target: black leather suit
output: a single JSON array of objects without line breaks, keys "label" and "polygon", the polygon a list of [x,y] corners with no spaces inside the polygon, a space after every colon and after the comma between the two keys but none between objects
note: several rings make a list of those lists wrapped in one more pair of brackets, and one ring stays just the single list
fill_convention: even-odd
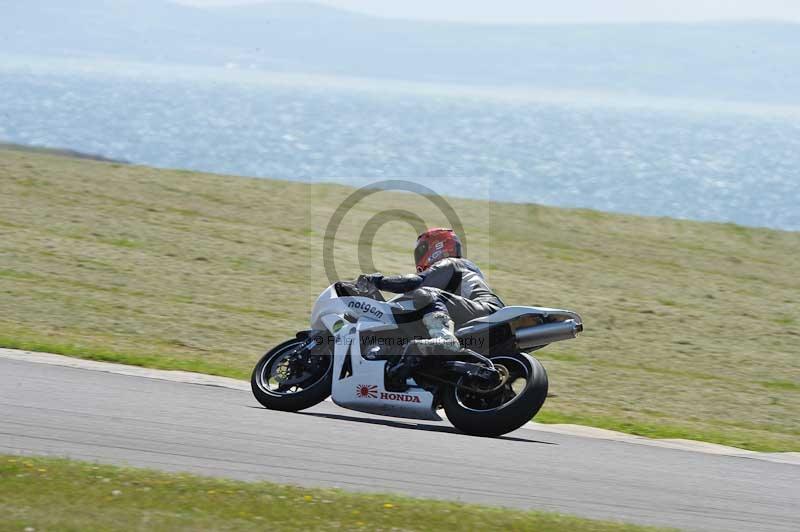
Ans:
[{"label": "black leather suit", "polygon": [[443,311],[448,313],[457,327],[473,319],[491,314],[505,306],[501,299],[493,293],[479,268],[472,262],[463,258],[447,258],[437,262],[427,270],[419,274],[386,277],[380,276],[375,280],[375,287],[388,292],[412,294],[419,289],[430,293],[434,296],[433,311]]}]

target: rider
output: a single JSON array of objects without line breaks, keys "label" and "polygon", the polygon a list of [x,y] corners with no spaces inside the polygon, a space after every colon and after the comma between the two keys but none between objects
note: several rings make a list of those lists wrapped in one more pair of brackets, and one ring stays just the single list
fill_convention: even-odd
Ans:
[{"label": "rider", "polygon": [[380,290],[406,294],[407,298],[430,303],[422,319],[431,339],[415,340],[416,346],[422,354],[429,354],[438,350],[459,351],[461,347],[454,333],[456,323],[460,326],[470,320],[491,314],[505,306],[499,297],[493,293],[479,268],[472,262],[462,257],[462,247],[460,239],[452,229],[436,228],[427,231],[418,237],[414,254],[417,274],[386,276],[377,273],[361,277]]}]

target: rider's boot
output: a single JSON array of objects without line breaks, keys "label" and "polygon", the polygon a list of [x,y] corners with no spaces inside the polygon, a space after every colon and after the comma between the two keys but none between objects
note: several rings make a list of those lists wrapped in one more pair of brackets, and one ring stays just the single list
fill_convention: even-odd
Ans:
[{"label": "rider's boot", "polygon": [[[388,369],[386,377],[386,388],[390,391],[405,391],[407,387],[406,382],[413,372],[421,365],[423,356],[434,354],[440,354],[449,352],[454,353],[461,350],[461,346],[454,332],[454,324],[449,315],[443,312],[435,312],[423,316],[423,322],[431,338],[415,340],[409,344],[403,357],[396,365]],[[420,356],[410,353],[419,353]]]},{"label": "rider's boot", "polygon": [[457,352],[461,350],[461,346],[454,332],[454,323],[448,314],[444,312],[433,312],[423,316],[423,323],[427,330],[430,337],[429,339],[416,340],[415,343],[419,350],[426,355],[444,351]]}]

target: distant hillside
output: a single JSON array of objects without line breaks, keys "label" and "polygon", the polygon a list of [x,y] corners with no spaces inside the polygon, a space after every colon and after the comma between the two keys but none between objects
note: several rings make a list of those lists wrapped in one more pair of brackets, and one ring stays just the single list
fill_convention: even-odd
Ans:
[{"label": "distant hillside", "polygon": [[80,0],[68,2],[0,0],[0,50],[6,53],[77,57],[108,57],[148,61],[237,66],[247,68],[476,85],[531,86],[562,89],[619,91],[664,96],[790,104],[800,104],[800,25],[773,23],[736,23],[538,26],[482,25],[379,19],[311,4],[277,3],[229,8],[201,9],[172,4],[164,0]]},{"label": "distant hillside", "polygon": [[85,153],[73,150],[20,145],[0,142],[0,150],[46,154],[51,155],[104,162],[110,162],[124,164],[129,164],[129,161],[108,158],[98,155]]}]

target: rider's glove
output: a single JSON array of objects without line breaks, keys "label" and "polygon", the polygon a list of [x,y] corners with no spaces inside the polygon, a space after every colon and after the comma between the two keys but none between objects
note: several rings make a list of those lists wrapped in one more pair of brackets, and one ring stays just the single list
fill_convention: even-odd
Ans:
[{"label": "rider's glove", "polygon": [[356,283],[359,288],[365,291],[369,291],[372,289],[380,289],[380,283],[384,276],[379,273],[360,275]]}]

